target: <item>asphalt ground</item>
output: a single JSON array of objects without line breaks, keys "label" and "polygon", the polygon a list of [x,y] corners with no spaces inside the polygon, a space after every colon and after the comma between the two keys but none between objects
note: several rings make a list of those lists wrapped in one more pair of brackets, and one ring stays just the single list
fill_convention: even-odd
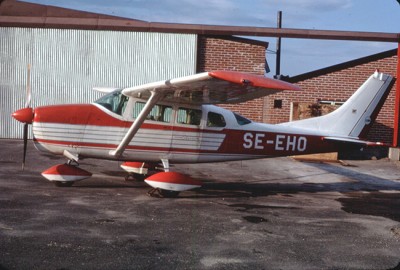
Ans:
[{"label": "asphalt ground", "polygon": [[386,159],[363,161],[346,161],[348,167],[338,163],[310,163],[296,161],[290,158],[280,158],[251,161],[185,165],[175,165],[172,170],[184,172],[205,183],[201,189],[181,193],[179,197],[172,199],[151,197],[146,194],[150,189],[144,182],[126,182],[119,163],[101,160],[82,160],[81,167],[94,173],[92,178],[77,183],[71,188],[56,187],[41,176],[40,172],[56,164],[65,162],[64,158],[44,155],[37,151],[30,142],[25,170],[21,172],[22,141],[0,140],[0,269],[400,269],[400,164]]}]

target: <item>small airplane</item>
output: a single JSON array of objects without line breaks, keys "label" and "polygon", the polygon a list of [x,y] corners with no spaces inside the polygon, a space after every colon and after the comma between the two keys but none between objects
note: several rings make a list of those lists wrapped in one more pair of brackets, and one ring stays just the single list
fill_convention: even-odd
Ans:
[{"label": "small airplane", "polygon": [[[54,166],[41,173],[45,178],[59,186],[71,186],[74,182],[91,177],[91,173],[78,167],[79,160],[90,158],[124,161],[121,167],[130,173],[133,177],[144,179],[150,172],[158,169],[162,171],[151,175],[143,181],[152,186],[151,195],[156,191],[163,197],[175,197],[182,191],[201,187],[201,182],[185,174],[170,171],[170,163],[195,163],[218,162],[331,152],[350,147],[383,146],[382,142],[371,142],[364,139],[384,102],[394,82],[393,77],[377,71],[338,109],[324,116],[278,124],[255,123],[238,114],[212,104],[239,103],[283,91],[299,91],[299,87],[290,83],[261,76],[231,71],[213,71],[121,89],[96,89],[108,93],[93,103],[89,104],[57,105],[30,108],[31,92],[28,86],[25,108],[15,111],[11,116],[24,124],[24,139],[23,167],[25,163],[28,125],[32,123],[35,146],[38,150],[64,156],[68,159],[67,163]],[[162,168],[156,167],[162,163]]]}]

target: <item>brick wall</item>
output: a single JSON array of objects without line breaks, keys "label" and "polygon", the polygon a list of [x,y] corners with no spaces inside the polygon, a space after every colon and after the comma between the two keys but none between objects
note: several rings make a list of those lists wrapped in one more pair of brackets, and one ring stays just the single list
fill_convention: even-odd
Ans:
[{"label": "brick wall", "polygon": [[[360,64],[354,64],[347,66],[344,64],[335,70],[334,66],[329,72],[296,82],[303,90],[299,92],[293,92],[287,91],[255,100],[240,104],[222,105],[222,107],[232,110],[254,121],[274,124],[289,121],[290,117],[290,102],[313,103],[319,100],[344,101],[348,99],[369,76],[377,69],[383,72],[396,76],[397,55],[386,57],[378,60],[374,58],[370,61],[364,61]],[[218,38],[199,36],[198,43],[198,59],[197,72],[216,70],[233,70],[263,75],[265,62],[265,46],[251,44]],[[396,85],[394,85],[383,107],[369,133],[368,139],[374,141],[383,141],[388,143],[392,143],[394,120],[395,89]],[[274,108],[274,100],[282,100],[282,108]]]},{"label": "brick wall", "polygon": [[[319,76],[297,82],[297,84],[302,88],[302,92],[282,92],[265,98],[264,118],[267,123],[279,123],[289,121],[290,113],[290,102],[307,102],[312,103],[318,101],[316,99],[338,101],[346,101],[360,85],[378,68],[381,72],[392,74],[392,76],[396,76],[397,55],[378,60],[335,71]],[[394,124],[395,84],[388,97],[368,135],[368,140],[379,141],[383,141],[388,143],[392,143],[393,128]],[[282,99],[283,103],[282,109],[273,108],[274,99]]]},{"label": "brick wall", "polygon": [[[255,44],[240,42],[234,40],[230,40],[203,36],[199,36],[198,41],[198,58],[197,71],[199,72],[217,70],[229,70],[245,72],[262,75],[264,74],[265,62],[265,46]],[[258,99],[238,104],[225,104],[220,106],[236,112],[252,120],[259,122],[263,122],[263,116],[264,102],[263,98]]]}]

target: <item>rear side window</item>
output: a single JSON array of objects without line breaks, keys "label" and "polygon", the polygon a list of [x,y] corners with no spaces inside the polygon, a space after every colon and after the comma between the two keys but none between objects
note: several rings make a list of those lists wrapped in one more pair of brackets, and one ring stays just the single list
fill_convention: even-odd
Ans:
[{"label": "rear side window", "polygon": [[226,122],[223,116],[223,115],[217,113],[211,112],[209,112],[207,116],[207,127],[224,127],[226,126]]},{"label": "rear side window", "polygon": [[200,125],[201,120],[202,112],[201,110],[192,109],[184,108],[180,108],[178,109],[177,118],[177,123],[181,124],[196,125]]},{"label": "rear side window", "polygon": [[234,115],[238,124],[240,125],[244,125],[252,123],[251,122],[250,120],[238,114],[234,113]]}]

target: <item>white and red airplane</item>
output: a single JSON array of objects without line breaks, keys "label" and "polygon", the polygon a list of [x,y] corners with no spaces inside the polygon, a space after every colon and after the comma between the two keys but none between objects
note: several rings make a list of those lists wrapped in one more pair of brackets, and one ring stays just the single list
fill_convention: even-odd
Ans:
[{"label": "white and red airplane", "polygon": [[350,145],[359,147],[383,145],[382,143],[363,140],[376,117],[387,96],[394,81],[390,75],[376,72],[338,109],[325,116],[273,125],[253,122],[231,111],[212,105],[224,103],[238,103],[272,94],[278,91],[289,90],[298,91],[299,87],[289,83],[260,76],[230,71],[214,71],[122,89],[116,89],[91,104],[58,105],[30,108],[30,91],[27,91],[27,100],[26,107],[13,113],[13,117],[24,124],[24,151],[23,164],[25,161],[28,123],[33,125],[34,142],[37,149],[57,155],[63,155],[68,159],[68,163],[55,166],[44,171],[42,175],[59,186],[71,186],[74,182],[90,177],[90,173],[78,167],[78,160],[90,158],[126,161],[121,167],[137,176],[145,175],[161,161],[164,171],[149,176],[145,181],[163,196],[176,196],[181,191],[200,187],[202,183],[186,175],[169,171],[169,163],[185,163],[218,162],[337,151]]}]

